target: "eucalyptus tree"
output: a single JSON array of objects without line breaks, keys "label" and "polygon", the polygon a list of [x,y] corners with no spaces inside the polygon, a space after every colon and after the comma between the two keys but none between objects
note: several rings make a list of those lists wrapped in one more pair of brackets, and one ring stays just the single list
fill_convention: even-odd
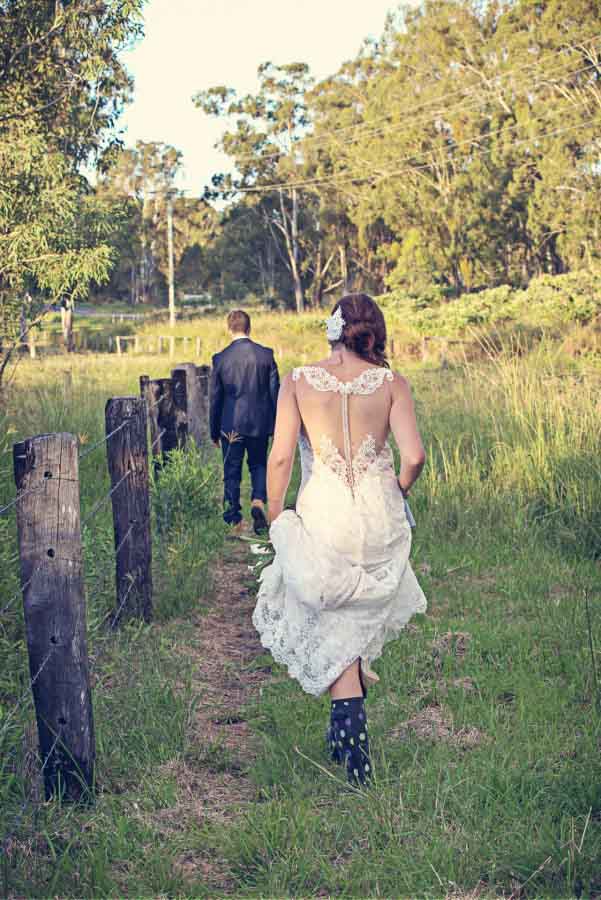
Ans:
[{"label": "eucalyptus tree", "polygon": [[124,203],[130,208],[131,247],[134,252],[129,254],[130,284],[130,294],[134,303],[146,303],[157,298],[157,275],[160,269],[157,249],[161,240],[161,231],[166,231],[166,206],[168,198],[176,195],[175,180],[181,164],[181,154],[174,148],[164,143],[138,141],[135,147],[122,150],[116,156],[112,165],[99,182],[98,193],[115,204]]},{"label": "eucalyptus tree", "polygon": [[41,0],[0,0],[0,338],[2,342],[1,378],[19,336],[39,318],[47,304],[62,298],[67,307],[86,293],[91,282],[107,279],[113,259],[107,238],[111,223],[107,210],[90,198],[89,186],[81,173],[83,165],[105,166],[115,148],[114,125],[131,92],[131,81],[119,59],[119,52],[141,34],[141,12],[145,0]]},{"label": "eucalyptus tree", "polygon": [[[258,69],[259,91],[239,98],[234,90],[225,86],[213,87],[195,94],[194,103],[207,114],[235,120],[231,128],[223,133],[219,146],[232,160],[236,169],[236,175],[219,176],[215,182],[219,189],[232,197],[256,188],[260,193],[257,209],[264,223],[266,240],[274,242],[273,255],[283,258],[290,277],[296,309],[301,312],[305,303],[305,262],[302,244],[308,244],[312,220],[311,212],[305,208],[295,182],[303,174],[303,162],[297,150],[309,124],[304,96],[313,83],[307,64],[294,63],[278,66],[264,62]],[[284,185],[287,181],[291,188],[279,187],[269,190],[271,185]]]}]

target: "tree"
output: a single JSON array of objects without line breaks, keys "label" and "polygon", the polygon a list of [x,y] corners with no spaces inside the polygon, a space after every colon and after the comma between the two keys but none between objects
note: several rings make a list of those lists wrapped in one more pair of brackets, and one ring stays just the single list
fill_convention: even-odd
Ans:
[{"label": "tree", "polygon": [[86,293],[91,282],[107,279],[111,265],[111,249],[106,240],[109,225],[101,207],[90,202],[88,185],[79,173],[83,163],[105,166],[116,144],[111,130],[130,91],[132,84],[118,58],[119,50],[140,34],[143,0],[42,0],[34,4],[21,0],[0,0],[0,255],[0,338],[2,346],[1,379],[23,327],[32,327],[49,303],[62,298],[69,304]]},{"label": "tree", "polygon": [[130,293],[134,303],[147,303],[157,299],[159,271],[157,257],[157,249],[161,230],[166,230],[166,205],[168,196],[175,193],[174,182],[181,163],[181,154],[171,146],[157,142],[138,141],[135,148],[121,151],[117,156],[113,165],[100,182],[98,189],[100,195],[110,199],[116,204],[125,201],[132,212],[128,221],[134,233],[132,244],[136,251],[137,261],[130,260]]},{"label": "tree", "polygon": [[[237,98],[233,90],[222,85],[196,93],[194,103],[208,115],[231,117],[237,116],[235,130],[225,132],[220,143],[223,150],[233,159],[240,176],[235,178],[220,176],[216,182],[235,194],[238,189],[265,188],[271,183],[280,184],[287,180],[293,181],[302,168],[295,151],[309,122],[305,105],[305,94],[312,82],[307,64],[293,63],[281,66],[265,63],[258,70],[260,85],[258,94]],[[279,252],[279,239],[283,241],[286,263],[291,279],[297,312],[304,310],[304,293],[301,231],[310,226],[310,217],[306,215],[303,221],[299,191],[293,186],[288,190],[280,187],[272,193],[267,191],[260,201],[261,212],[274,244],[274,253]]]}]

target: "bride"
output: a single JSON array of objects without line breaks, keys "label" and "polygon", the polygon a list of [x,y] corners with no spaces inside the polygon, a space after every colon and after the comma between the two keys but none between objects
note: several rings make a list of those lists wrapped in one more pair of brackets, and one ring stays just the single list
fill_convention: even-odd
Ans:
[{"label": "bride", "polygon": [[[371,769],[364,699],[368,683],[380,680],[369,664],[380,655],[384,644],[398,635],[414,613],[426,610],[426,601],[408,560],[412,540],[405,498],[422,469],[425,458],[408,381],[390,370],[385,357],[386,327],[382,311],[368,295],[357,293],[342,297],[325,325],[331,356],[315,364],[294,369],[284,380],[279,395],[274,438],[268,465],[267,485],[271,539],[276,553],[273,563],[263,570],[253,621],[263,644],[308,693],[318,696],[329,691],[332,702],[327,748],[333,760],[344,764],[350,783],[367,783]],[[302,479],[295,511],[283,508],[298,442],[300,448]],[[397,479],[388,439],[391,432],[402,457]]]}]

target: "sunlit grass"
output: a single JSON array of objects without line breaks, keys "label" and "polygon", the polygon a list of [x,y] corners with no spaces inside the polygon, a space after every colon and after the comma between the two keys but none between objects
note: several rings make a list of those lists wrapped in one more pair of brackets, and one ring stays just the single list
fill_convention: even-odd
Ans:
[{"label": "sunlit grass", "polygon": [[[252,773],[263,800],[230,824],[184,821],[178,834],[162,834],[150,812],[176,805],[178,788],[162,765],[185,752],[187,712],[195,699],[183,648],[194,638],[181,619],[199,596],[206,604],[211,560],[222,540],[217,454],[207,460],[179,457],[153,496],[166,518],[169,536],[156,541],[157,625],[129,630],[107,644],[98,627],[112,600],[112,535],[109,511],[84,536],[92,652],[106,648],[95,691],[103,793],[94,811],[43,809],[25,816],[7,874],[10,891],[27,896],[171,895],[197,897],[216,895],[201,879],[186,880],[174,863],[182,850],[225,857],[234,896],[444,897],[453,895],[563,897],[601,893],[601,794],[599,685],[601,514],[601,378],[597,365],[563,356],[552,341],[526,345],[504,337],[491,344],[481,340],[478,361],[444,365],[394,362],[410,375],[428,456],[427,466],[410,499],[417,521],[412,559],[429,601],[429,610],[376,664],[382,681],[368,699],[377,782],[367,795],[349,792],[322,752],[327,705],[306,697],[294,683],[278,679],[263,689],[260,703],[248,710],[259,745]],[[166,376],[180,357],[126,354],[23,360],[8,393],[2,440],[0,504],[14,495],[9,445],[20,436],[64,429],[80,435],[84,449],[103,435],[104,405],[109,396],[138,393],[138,375]],[[325,355],[321,315],[292,316],[253,315],[253,337],[276,348],[282,370]],[[0,774],[3,826],[8,829],[32,780],[35,733],[30,715],[23,715],[10,733]],[[6,710],[27,676],[20,614],[1,622],[0,702]],[[108,487],[103,447],[82,462],[82,506],[87,510]],[[0,517],[2,578],[0,605],[17,589],[13,520]],[[222,318],[178,324],[177,333],[202,336],[202,363],[228,339]],[[202,488],[209,471],[214,491]]]}]

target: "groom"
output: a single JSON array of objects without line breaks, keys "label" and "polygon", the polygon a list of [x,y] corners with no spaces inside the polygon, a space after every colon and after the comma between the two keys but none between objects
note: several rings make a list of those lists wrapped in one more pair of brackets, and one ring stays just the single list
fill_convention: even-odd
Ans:
[{"label": "groom", "polygon": [[225,349],[213,356],[212,369],[210,412],[210,431],[213,442],[222,448],[224,471],[224,520],[239,533],[242,526],[240,499],[240,486],[244,456],[246,451],[252,486],[251,512],[255,533],[260,534],[268,528],[265,512],[267,451],[269,437],[273,434],[279,383],[279,375],[272,350],[254,342],[249,337],[251,328],[250,317],[243,310],[232,310],[227,317],[227,324],[232,340]]}]

